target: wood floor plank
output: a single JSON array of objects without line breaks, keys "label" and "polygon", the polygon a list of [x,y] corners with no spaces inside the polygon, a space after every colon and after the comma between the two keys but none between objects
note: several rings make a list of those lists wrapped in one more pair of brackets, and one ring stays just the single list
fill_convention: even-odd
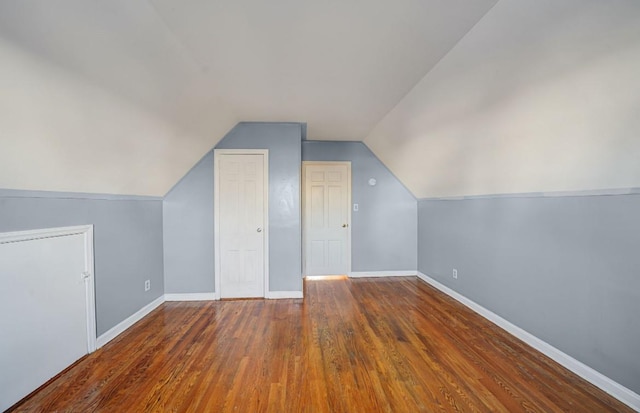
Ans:
[{"label": "wood floor plank", "polygon": [[632,410],[454,300],[414,277],[399,277],[386,279],[348,279],[305,281],[305,300],[241,300],[210,302],[175,302],[165,303],[115,340],[82,360],[12,410],[17,412],[427,412],[628,412]]}]

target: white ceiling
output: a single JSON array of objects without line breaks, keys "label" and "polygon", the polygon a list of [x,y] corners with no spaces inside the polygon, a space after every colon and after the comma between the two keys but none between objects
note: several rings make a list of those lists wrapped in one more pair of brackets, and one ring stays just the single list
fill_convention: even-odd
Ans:
[{"label": "white ceiling", "polygon": [[482,16],[497,0],[351,0],[347,1],[251,0],[184,1],[162,0],[117,0],[103,1],[63,0],[52,2],[37,0],[5,0],[0,3],[0,36],[80,76],[197,132],[208,133],[210,124],[220,121],[229,126],[229,120],[300,121],[308,123],[308,135],[312,139],[362,140],[380,118],[391,109]]}]

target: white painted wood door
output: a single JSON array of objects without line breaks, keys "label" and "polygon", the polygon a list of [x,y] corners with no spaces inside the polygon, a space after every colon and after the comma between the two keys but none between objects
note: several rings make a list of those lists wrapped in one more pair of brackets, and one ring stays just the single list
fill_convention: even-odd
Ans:
[{"label": "white painted wood door", "polygon": [[304,172],[304,249],[305,275],[328,275],[347,274],[350,269],[350,248],[349,241],[350,231],[349,227],[350,219],[350,164],[342,162],[328,163],[319,163],[305,162],[303,166]]},{"label": "white painted wood door", "polygon": [[265,211],[264,154],[223,154],[218,157],[219,163],[219,213],[218,222],[220,246],[219,254],[220,264],[220,298],[265,297]]},{"label": "white painted wood door", "polygon": [[95,340],[95,324],[88,326],[88,316],[93,310],[93,295],[87,297],[87,278],[91,275],[87,271],[85,235],[76,234],[15,241],[4,241],[0,238],[0,411],[5,410],[90,351],[95,344],[87,341],[92,333]]}]

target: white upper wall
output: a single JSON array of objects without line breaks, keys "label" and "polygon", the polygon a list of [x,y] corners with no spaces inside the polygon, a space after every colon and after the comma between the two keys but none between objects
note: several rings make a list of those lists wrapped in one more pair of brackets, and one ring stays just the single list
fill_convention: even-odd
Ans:
[{"label": "white upper wall", "polygon": [[451,49],[497,0],[319,0],[218,0],[214,1],[126,0],[93,1],[75,0],[0,0],[0,188],[52,190],[163,196],[239,120],[308,122],[308,136],[313,139],[361,140],[388,111]]},{"label": "white upper wall", "polygon": [[417,197],[440,197],[487,194],[605,189],[640,187],[640,3],[636,0],[502,0],[449,52],[373,130],[364,141]]},{"label": "white upper wall", "polygon": [[38,57],[34,57],[0,38],[0,162],[0,188],[15,189],[147,195],[163,195],[171,182],[176,182],[197,159],[192,154],[205,150],[200,142],[156,115],[114,94],[82,80]]}]

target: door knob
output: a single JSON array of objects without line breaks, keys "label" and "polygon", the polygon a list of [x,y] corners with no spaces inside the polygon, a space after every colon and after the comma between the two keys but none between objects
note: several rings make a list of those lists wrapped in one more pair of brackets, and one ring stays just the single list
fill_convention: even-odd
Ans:
[{"label": "door knob", "polygon": [[344,228],[348,227],[348,224],[343,224],[342,227]]},{"label": "door knob", "polygon": [[257,228],[257,232],[259,233],[262,232],[262,228]]}]

